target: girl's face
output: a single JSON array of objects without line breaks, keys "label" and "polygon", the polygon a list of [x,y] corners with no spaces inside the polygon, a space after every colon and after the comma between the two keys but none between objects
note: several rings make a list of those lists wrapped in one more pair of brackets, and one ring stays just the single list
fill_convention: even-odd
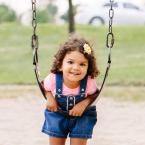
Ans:
[{"label": "girl's face", "polygon": [[64,83],[67,87],[71,88],[75,88],[79,86],[80,82],[85,76],[87,74],[88,66],[88,61],[84,56],[83,54],[77,51],[72,51],[68,53],[67,53],[64,58],[62,63],[61,70],[63,74]]}]

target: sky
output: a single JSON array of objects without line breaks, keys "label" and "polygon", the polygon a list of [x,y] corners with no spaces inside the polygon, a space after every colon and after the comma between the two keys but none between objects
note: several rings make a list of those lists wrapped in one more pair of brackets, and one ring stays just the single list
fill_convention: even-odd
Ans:
[{"label": "sky", "polygon": [[[9,5],[10,6],[14,9],[17,11],[15,12],[22,13],[30,9],[31,9],[31,0],[0,0],[0,3],[4,3]],[[67,7],[67,1],[65,0],[56,0],[57,4],[62,7],[59,8],[62,10]],[[88,3],[88,0],[73,0],[74,3],[79,2]],[[41,0],[37,0],[38,5],[40,1],[41,1],[41,3],[46,0]],[[92,0],[92,2],[94,1],[96,0]]]},{"label": "sky", "polygon": [[16,12],[21,13],[22,13],[30,9],[31,9],[31,0],[0,0],[0,3],[2,3],[6,4],[10,6],[14,9],[15,9]]},{"label": "sky", "polygon": [[[11,8],[15,9],[15,11],[19,14],[21,14],[29,10],[31,10],[31,0],[0,0],[0,4],[4,3],[5,4],[9,5]],[[56,1],[58,6],[59,6],[59,11],[62,12],[65,10],[66,10],[66,9],[68,5],[66,0],[54,0]],[[73,3],[82,3],[87,4],[88,2],[88,0],[73,0]],[[38,3],[45,3],[43,2],[48,0],[36,0],[38,5],[40,4]],[[92,2],[97,0],[91,0]]]},{"label": "sky", "polygon": [[[0,0],[0,4],[3,3],[7,4],[13,8],[17,13],[21,14],[29,10],[31,10],[31,0]],[[65,0],[54,0],[56,1],[58,6],[59,6],[60,11],[64,11],[65,8],[66,10],[67,5],[67,1]],[[73,0],[73,3],[77,3],[90,4],[90,0]],[[97,3],[99,1],[104,1],[102,0],[91,0],[92,5],[93,3]],[[40,3],[42,3],[47,0],[37,0],[38,5]],[[136,1],[143,1],[145,4],[145,0],[135,0]],[[134,1],[132,0],[130,0],[132,1]]]}]

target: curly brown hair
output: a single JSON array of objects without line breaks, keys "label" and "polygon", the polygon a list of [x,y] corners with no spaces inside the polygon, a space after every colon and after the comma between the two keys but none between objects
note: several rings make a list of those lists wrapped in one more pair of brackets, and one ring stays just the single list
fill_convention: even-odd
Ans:
[{"label": "curly brown hair", "polygon": [[65,42],[63,46],[60,47],[60,48],[54,57],[55,58],[53,62],[52,67],[50,71],[53,73],[61,73],[60,69],[62,65],[63,60],[66,55],[67,54],[71,52],[72,51],[78,51],[83,54],[88,61],[88,68],[87,75],[91,76],[93,78],[98,76],[99,72],[98,68],[96,64],[96,59],[94,55],[94,52],[91,47],[91,53],[85,53],[84,48],[84,44],[88,44],[90,46],[89,42],[87,41],[83,38],[73,37],[74,36],[70,37],[69,37],[68,41]]}]

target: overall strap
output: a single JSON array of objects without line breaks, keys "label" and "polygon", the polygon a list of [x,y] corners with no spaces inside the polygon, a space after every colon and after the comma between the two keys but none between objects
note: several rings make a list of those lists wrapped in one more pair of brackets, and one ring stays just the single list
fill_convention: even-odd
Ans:
[{"label": "overall strap", "polygon": [[58,95],[62,95],[62,90],[63,78],[61,73],[57,73],[56,76],[56,94]]},{"label": "overall strap", "polygon": [[[62,91],[63,81],[63,77],[61,73],[57,73],[56,76],[56,94],[61,95],[62,95]],[[85,78],[81,80],[80,85],[80,89],[79,94],[85,94],[87,83],[88,76],[85,76]]]},{"label": "overall strap", "polygon": [[80,92],[78,93],[82,94],[85,94],[87,83],[88,76],[85,76],[85,78],[81,80],[80,85]]}]

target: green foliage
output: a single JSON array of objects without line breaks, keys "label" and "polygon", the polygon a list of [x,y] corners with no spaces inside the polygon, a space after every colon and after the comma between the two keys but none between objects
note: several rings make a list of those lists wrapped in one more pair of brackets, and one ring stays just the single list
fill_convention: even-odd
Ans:
[{"label": "green foliage", "polygon": [[16,21],[17,17],[16,18],[16,13],[10,8],[7,6],[3,4],[1,5],[0,6],[0,23],[5,22],[11,22]]},{"label": "green foliage", "polygon": [[47,9],[49,14],[52,14],[50,15],[55,16],[57,14],[58,10],[57,6],[53,5],[55,4],[50,3],[49,5],[48,3]]},{"label": "green foliage", "polygon": [[[145,27],[130,27],[113,27],[113,31],[115,36],[115,44],[112,50],[112,63],[106,84],[111,85],[134,85],[145,86],[145,60],[144,62],[145,54],[145,40],[144,42],[145,34]],[[31,40],[30,38],[32,34],[32,28],[27,26],[23,26],[16,24],[13,23],[9,24],[1,24],[0,31],[0,83],[8,84],[11,83],[32,84],[36,83],[36,82],[33,70],[32,59],[32,52],[30,44]],[[62,26],[47,24],[40,24],[37,32],[39,36],[39,63],[42,79],[46,76],[53,61],[53,57],[59,46],[61,44],[65,41],[68,36],[67,25],[60,25]],[[101,73],[97,80],[97,84],[101,84],[106,66],[107,60],[107,53],[108,51],[105,45],[106,35],[109,27],[101,27],[85,26],[79,25],[76,29],[78,33],[87,38],[93,45],[96,55],[99,68]]]},{"label": "green foliage", "polygon": [[[59,17],[64,20],[66,22],[70,21],[69,20],[68,14],[69,12],[67,11],[69,11],[68,9],[62,16]],[[77,9],[79,5],[74,5],[73,8],[73,15],[75,16],[77,12]]]},{"label": "green foliage", "polygon": [[48,12],[45,8],[45,10],[38,10],[37,15],[37,19],[38,23],[46,23],[50,21],[52,21],[50,15],[49,17]]},{"label": "green foliage", "polygon": [[56,6],[50,3],[51,4],[47,4],[49,5],[43,10],[38,10],[37,15],[37,19],[38,23],[45,23],[50,22],[48,23],[53,23],[55,19],[55,15],[57,14],[57,10],[58,10]]}]

